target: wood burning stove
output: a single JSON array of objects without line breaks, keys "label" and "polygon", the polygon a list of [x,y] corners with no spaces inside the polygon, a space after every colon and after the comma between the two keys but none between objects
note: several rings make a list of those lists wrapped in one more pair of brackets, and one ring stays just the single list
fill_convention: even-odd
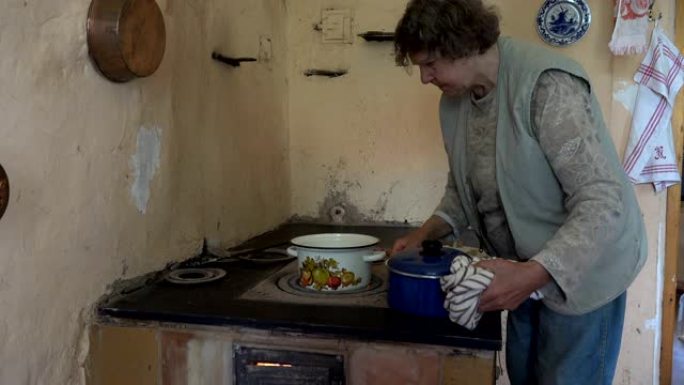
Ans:
[{"label": "wood burning stove", "polygon": [[[148,369],[161,360],[155,379],[147,382],[169,385],[200,382],[215,385],[263,385],[420,384],[441,385],[462,383],[466,377],[480,384],[493,384],[496,352],[501,348],[501,320],[498,312],[486,313],[475,330],[471,331],[454,324],[447,318],[431,318],[402,314],[388,307],[386,295],[387,268],[379,263],[371,267],[372,283],[365,292],[322,293],[297,287],[298,263],[285,260],[265,263],[263,259],[212,260],[209,254],[210,263],[189,263],[179,267],[222,268],[228,273],[221,279],[198,285],[176,284],[164,279],[166,272],[158,272],[144,279],[138,278],[98,304],[100,332],[94,334],[93,346],[100,346],[99,350],[118,352],[93,358],[94,367],[102,369],[94,374],[105,375],[121,367],[140,367],[142,371],[126,374],[134,379],[152,375]],[[347,227],[289,224],[239,246],[239,250],[260,250],[264,247],[285,243],[297,235],[342,230],[370,234],[384,240],[381,247],[391,247],[391,241],[407,231],[399,227]],[[119,329],[133,329],[128,354],[119,354],[122,339],[104,332]],[[140,334],[148,337],[149,349],[141,350],[137,341]],[[141,352],[152,352],[145,359],[151,366],[139,364]]]}]

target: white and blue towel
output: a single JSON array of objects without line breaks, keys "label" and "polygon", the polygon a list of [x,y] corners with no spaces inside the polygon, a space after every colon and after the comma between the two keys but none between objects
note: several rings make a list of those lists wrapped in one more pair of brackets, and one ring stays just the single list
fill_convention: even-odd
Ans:
[{"label": "white and blue towel", "polygon": [[[475,329],[483,314],[477,310],[482,292],[488,287],[495,274],[488,270],[475,266],[475,264],[483,259],[475,256],[458,255],[453,260],[450,267],[450,274],[440,278],[441,289],[446,293],[444,308],[448,311],[450,320],[470,330]],[[535,291],[530,297],[537,300],[542,298],[541,292]]]},{"label": "white and blue towel", "polygon": [[477,310],[479,303],[481,293],[488,287],[494,277],[493,273],[485,269],[474,266],[474,263],[479,262],[481,259],[477,257],[470,257],[463,255],[459,255],[454,258],[450,267],[450,274],[443,276],[440,280],[441,288],[446,294],[446,298],[444,304],[445,309],[448,311],[450,320],[470,330],[475,329],[483,314]]}]

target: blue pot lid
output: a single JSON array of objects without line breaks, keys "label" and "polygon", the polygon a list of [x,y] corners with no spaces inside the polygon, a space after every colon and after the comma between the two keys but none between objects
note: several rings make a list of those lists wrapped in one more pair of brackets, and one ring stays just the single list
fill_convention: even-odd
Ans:
[{"label": "blue pot lid", "polygon": [[421,249],[414,249],[408,250],[398,253],[387,261],[387,266],[393,271],[402,274],[417,276],[434,277],[439,277],[449,274],[449,269],[454,258],[458,255],[465,255],[467,254],[457,249],[449,248],[442,248],[442,244],[438,241],[424,241]]}]

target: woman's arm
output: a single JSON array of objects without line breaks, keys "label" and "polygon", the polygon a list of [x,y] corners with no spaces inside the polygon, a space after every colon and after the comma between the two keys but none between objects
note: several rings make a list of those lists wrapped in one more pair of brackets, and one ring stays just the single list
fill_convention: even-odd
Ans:
[{"label": "woman's arm", "polygon": [[[588,84],[583,80],[561,71],[551,70],[541,75],[535,88],[531,108],[534,132],[564,192],[564,204],[568,213],[566,221],[540,252],[527,262],[515,263],[504,261],[490,261],[480,265],[495,272],[495,279],[481,297],[481,310],[514,309],[535,290],[544,288],[548,293],[560,296],[572,295],[573,288],[581,284],[582,275],[593,266],[597,257],[615,238],[617,230],[624,219],[620,180],[616,173],[623,171],[612,169],[598,139],[596,121],[591,108],[591,97]],[[555,284],[547,285],[552,279]]]},{"label": "woman's arm", "polygon": [[403,237],[396,240],[392,248],[389,252],[390,256],[406,249],[419,247],[423,240],[441,238],[453,232],[456,237],[464,231],[467,226],[467,221],[463,212],[459,196],[454,183],[453,174],[449,171],[444,194],[439,204],[432,215],[422,226]]}]

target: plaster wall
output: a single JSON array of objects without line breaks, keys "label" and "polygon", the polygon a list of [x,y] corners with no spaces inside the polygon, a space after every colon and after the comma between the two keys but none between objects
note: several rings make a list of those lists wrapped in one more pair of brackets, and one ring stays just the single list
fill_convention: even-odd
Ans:
[{"label": "plaster wall", "polygon": [[[442,145],[437,113],[439,92],[435,87],[421,85],[418,73],[409,74],[393,65],[392,43],[370,43],[356,37],[351,44],[329,44],[321,42],[321,33],[311,27],[320,22],[322,9],[350,9],[354,34],[372,30],[392,31],[403,11],[405,2],[366,0],[311,0],[304,2],[289,2],[288,34],[290,151],[293,212],[303,217],[328,219],[329,208],[339,205],[346,208],[349,222],[378,221],[420,223],[431,213],[441,197],[448,167]],[[622,351],[615,384],[658,384],[660,309],[664,248],[665,194],[656,195],[650,186],[637,186],[636,190],[648,229],[649,260],[629,292]],[[592,15],[592,25],[584,38],[574,45],[556,49],[578,60],[587,69],[620,155],[624,151],[629,133],[634,92],[632,76],[643,56],[613,57],[607,47],[612,32],[613,2],[588,0]],[[500,9],[503,33],[541,44],[535,28],[534,18],[543,1],[515,0],[489,1]],[[673,33],[674,0],[658,1],[657,7],[663,12],[662,27]],[[308,68],[346,70],[349,74],[336,78],[305,77],[301,74]]]},{"label": "plaster wall", "polygon": [[[117,279],[133,277],[198,253],[205,237],[215,245],[230,245],[266,230],[285,220],[290,211],[285,95],[284,28],[284,3],[279,1],[158,0],[167,26],[166,52],[160,68],[152,76],[122,84],[111,83],[97,72],[88,58],[85,29],[89,0],[6,0],[0,16],[0,162],[10,175],[11,201],[0,226],[0,384],[73,384],[83,382],[81,363],[87,350],[86,324],[95,300]],[[209,59],[213,49],[230,56],[262,56],[262,61],[234,69]]]}]

